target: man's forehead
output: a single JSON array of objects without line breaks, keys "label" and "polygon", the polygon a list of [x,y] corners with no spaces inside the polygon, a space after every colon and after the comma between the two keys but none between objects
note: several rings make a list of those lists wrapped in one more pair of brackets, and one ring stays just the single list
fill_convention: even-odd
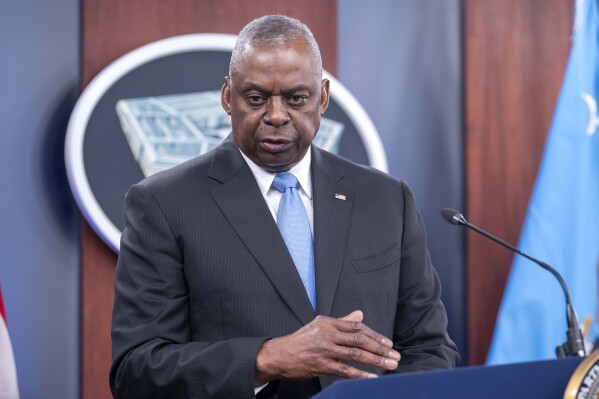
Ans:
[{"label": "man's forehead", "polygon": [[285,94],[289,94],[301,92],[306,92],[311,93],[314,91],[319,90],[320,86],[316,84],[318,82],[309,82],[309,84],[304,80],[281,82],[275,82],[267,77],[264,79],[242,79],[237,88],[239,90],[243,92],[256,91],[271,94],[275,92],[279,92]]},{"label": "man's forehead", "polygon": [[267,46],[256,46],[249,44],[243,45],[236,64],[232,66],[231,73],[241,72],[246,73],[256,68],[274,69],[283,66],[283,61],[291,61],[295,69],[303,69],[310,70],[316,73],[320,69],[315,58],[307,44],[301,40],[297,40],[289,43],[277,42]]},{"label": "man's forehead", "polygon": [[247,44],[244,47],[241,53],[240,62],[242,65],[259,61],[265,59],[284,56],[287,57],[293,57],[298,56],[303,58],[310,54],[310,52],[306,44],[299,42],[294,42],[292,43],[287,43],[275,44],[267,46],[254,46]]}]

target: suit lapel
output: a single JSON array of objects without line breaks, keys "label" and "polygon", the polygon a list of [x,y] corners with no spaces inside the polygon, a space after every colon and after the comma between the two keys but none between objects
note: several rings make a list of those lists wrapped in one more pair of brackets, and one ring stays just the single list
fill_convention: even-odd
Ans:
[{"label": "suit lapel", "polygon": [[223,184],[212,191],[211,195],[232,227],[264,271],[283,299],[303,324],[309,323],[314,317],[314,312],[300,277],[287,249],[286,245],[256,183],[253,175],[230,136],[216,151],[208,175]]},{"label": "suit lapel", "polygon": [[345,173],[336,167],[323,151],[313,146],[312,171],[314,218],[314,232],[317,314],[330,315],[332,305],[345,255],[353,200],[353,193],[351,189],[340,182]]}]

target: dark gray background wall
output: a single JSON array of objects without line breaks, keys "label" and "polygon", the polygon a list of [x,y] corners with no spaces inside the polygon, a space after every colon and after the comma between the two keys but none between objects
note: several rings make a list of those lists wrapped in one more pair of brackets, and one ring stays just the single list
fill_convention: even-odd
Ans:
[{"label": "dark gray background wall", "polygon": [[445,222],[440,215],[440,208],[447,207],[459,209],[464,208],[461,49],[461,0],[415,0],[379,1],[338,0],[338,43],[339,47],[338,74],[341,81],[363,105],[377,127],[387,153],[390,174],[407,181],[414,193],[418,207],[427,228],[431,258],[443,282],[443,299],[448,312],[450,334],[459,346],[462,358],[466,360],[466,282],[463,232]]},{"label": "dark gray background wall", "polygon": [[17,369],[21,399],[56,398],[73,399],[79,397],[79,218],[66,179],[63,156],[64,135],[69,115],[78,94],[79,76],[79,4],[77,0],[29,1],[8,0],[0,2],[0,188],[0,279]]}]

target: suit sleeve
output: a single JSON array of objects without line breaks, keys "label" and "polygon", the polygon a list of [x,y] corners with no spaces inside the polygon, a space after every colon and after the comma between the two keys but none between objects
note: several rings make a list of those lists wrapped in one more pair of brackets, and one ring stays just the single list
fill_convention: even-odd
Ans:
[{"label": "suit sleeve", "polygon": [[189,326],[189,294],[183,266],[183,254],[167,220],[158,203],[146,187],[138,185],[133,187],[127,195],[125,212],[126,224],[121,240],[120,252],[115,277],[115,295],[112,324],[112,365],[110,373],[110,386],[114,397],[122,399],[146,398],[255,398],[253,383],[257,352],[266,338],[241,338],[210,342],[191,342]]},{"label": "suit sleeve", "polygon": [[395,372],[417,371],[457,367],[459,356],[455,345],[447,334],[447,318],[444,306],[440,299],[441,289],[439,278],[431,263],[427,247],[426,235],[423,223],[416,209],[414,198],[408,186],[402,182],[404,199],[403,226],[403,233],[401,241],[401,261],[400,282],[393,340],[402,357]]}]

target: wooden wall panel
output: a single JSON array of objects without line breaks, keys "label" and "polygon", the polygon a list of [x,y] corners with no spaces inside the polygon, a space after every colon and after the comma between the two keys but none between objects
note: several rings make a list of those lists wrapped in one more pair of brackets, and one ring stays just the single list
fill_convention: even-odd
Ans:
[{"label": "wooden wall panel", "polygon": [[237,34],[246,23],[257,17],[268,14],[283,14],[297,18],[308,25],[313,32],[321,49],[325,69],[334,74],[336,70],[337,25],[336,20],[336,1],[305,0],[300,2],[268,0],[254,0],[250,1],[228,0],[83,0],[82,47],[82,79],[85,86],[101,70],[118,57],[142,45],[164,38],[177,35],[193,33],[224,33]]},{"label": "wooden wall panel", "polygon": [[[120,56],[144,44],[167,37],[191,33],[228,33],[237,34],[246,23],[257,17],[268,14],[284,14],[300,19],[312,29],[321,49],[324,67],[332,74],[336,74],[337,45],[336,0],[306,0],[299,2],[268,0],[241,1],[228,0],[82,0],[82,87],[86,86],[97,73]],[[113,299],[113,282],[116,256],[95,234],[87,224],[83,221],[82,241],[82,398],[87,399],[111,398],[108,383],[108,372],[110,364],[110,324]]]},{"label": "wooden wall panel", "polygon": [[[512,243],[517,243],[535,178],[569,52],[574,2],[567,0],[464,0],[465,101],[467,217],[470,221]],[[496,317],[513,256],[509,251],[469,231],[467,239],[469,318],[469,349],[471,365],[484,362],[492,335]]]}]

